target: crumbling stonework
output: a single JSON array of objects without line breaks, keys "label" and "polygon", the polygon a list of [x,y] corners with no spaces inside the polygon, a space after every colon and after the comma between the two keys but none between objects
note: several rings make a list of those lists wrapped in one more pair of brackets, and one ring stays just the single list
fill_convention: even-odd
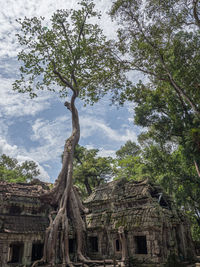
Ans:
[{"label": "crumbling stonework", "polygon": [[[167,261],[170,254],[176,254],[180,259],[185,260],[194,256],[194,250],[191,238],[189,224],[185,216],[175,208],[173,202],[162,191],[160,187],[153,185],[147,181],[138,182],[123,180],[120,180],[111,182],[96,189],[85,202],[90,211],[85,218],[87,230],[85,243],[88,256],[93,259],[116,259],[125,261],[126,266],[129,266],[129,262],[141,262],[140,266],[145,263],[161,264]],[[48,214],[54,208],[49,205],[42,202],[39,197],[48,188],[41,184],[9,184],[0,182],[0,266],[4,267],[17,266],[30,266],[31,262],[42,257],[42,249],[45,231],[49,223]],[[72,227],[71,226],[69,241],[69,251],[75,261],[76,259],[76,242]],[[59,264],[59,246],[57,254]]]},{"label": "crumbling stonework", "polygon": [[126,258],[143,263],[162,263],[166,262],[170,254],[176,254],[180,259],[185,260],[189,259],[194,256],[194,249],[191,237],[189,223],[183,213],[177,210],[170,198],[164,195],[160,187],[150,184],[148,180],[140,182],[122,180],[118,180],[107,184],[96,189],[87,200],[86,204],[91,213],[86,217],[87,225],[88,237],[96,237],[98,241],[98,251],[93,252],[89,251],[90,258],[111,258],[115,257],[120,259],[122,254],[122,248],[119,233],[119,227],[123,227],[126,240]]},{"label": "crumbling stonework", "polygon": [[9,184],[1,181],[0,186],[0,267],[15,266],[29,266],[34,259],[40,257],[44,239],[45,230],[49,223],[48,218],[48,213],[51,207],[46,204],[44,204],[40,201],[39,196],[45,189],[40,185],[24,184]]}]

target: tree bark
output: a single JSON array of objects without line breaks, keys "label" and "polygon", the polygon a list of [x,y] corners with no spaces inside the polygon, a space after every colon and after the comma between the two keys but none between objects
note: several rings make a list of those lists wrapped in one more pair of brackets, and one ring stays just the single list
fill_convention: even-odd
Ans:
[{"label": "tree bark", "polygon": [[193,13],[195,20],[196,24],[200,29],[200,20],[197,8],[198,8],[198,6],[199,0],[193,0]]}]

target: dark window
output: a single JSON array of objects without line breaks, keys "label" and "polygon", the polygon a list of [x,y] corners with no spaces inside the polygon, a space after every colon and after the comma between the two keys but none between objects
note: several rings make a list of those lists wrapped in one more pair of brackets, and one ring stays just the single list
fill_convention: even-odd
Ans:
[{"label": "dark window", "polygon": [[169,201],[167,201],[165,196],[163,196],[163,193],[157,191],[157,190],[153,190],[155,191],[150,192],[152,197],[157,199],[157,200],[161,207],[166,208],[171,210],[171,206]]},{"label": "dark window", "polygon": [[22,261],[24,247],[23,243],[15,243],[17,244],[12,244],[10,245],[10,249],[9,262],[12,263],[21,263]]},{"label": "dark window", "polygon": [[136,250],[136,254],[147,254],[147,247],[146,236],[135,236]]},{"label": "dark window", "polygon": [[119,239],[118,239],[116,240],[115,241],[115,247],[116,251],[121,251],[121,243]]},{"label": "dark window", "polygon": [[9,214],[13,215],[17,214],[21,214],[21,208],[18,206],[11,206],[9,210]]},{"label": "dark window", "polygon": [[75,239],[69,239],[69,253],[74,253],[75,251]]},{"label": "dark window", "polygon": [[162,207],[167,208],[171,209],[170,208],[170,205],[166,202],[164,198],[161,196],[160,199],[159,203]]},{"label": "dark window", "polygon": [[96,237],[89,237],[89,245],[91,252],[98,252],[98,238]]},{"label": "dark window", "polygon": [[36,243],[32,245],[32,261],[40,260],[42,258],[43,254],[43,244],[41,243]]}]

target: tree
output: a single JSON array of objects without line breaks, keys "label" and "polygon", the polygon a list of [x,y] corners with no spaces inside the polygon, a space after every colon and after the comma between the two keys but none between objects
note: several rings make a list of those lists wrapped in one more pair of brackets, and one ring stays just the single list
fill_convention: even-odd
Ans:
[{"label": "tree", "polygon": [[159,142],[163,144],[169,142],[182,146],[185,154],[195,167],[198,176],[200,177],[200,171],[199,167],[200,163],[200,131],[199,127],[200,123],[200,86],[199,82],[200,78],[200,52],[199,48],[200,42],[200,31],[199,18],[200,2],[187,0],[161,1],[158,0],[152,1],[125,0],[125,1],[118,0],[114,2],[111,12],[111,15],[116,18],[121,26],[118,32],[119,41],[118,46],[119,50],[126,55],[132,70],[141,72],[148,77],[148,81],[141,81],[117,96],[116,100],[123,104],[126,100],[135,102],[135,123],[149,130],[145,137],[153,138],[155,142]]},{"label": "tree", "polygon": [[142,159],[140,155],[142,151],[140,146],[130,140],[128,140],[124,145],[120,147],[120,149],[116,151],[116,158],[113,170],[115,177],[115,179],[126,178],[126,179],[141,180],[142,178],[142,172],[143,164]]},{"label": "tree", "polygon": [[34,161],[27,161],[20,163],[14,158],[12,158],[4,154],[2,154],[0,158],[0,181],[13,182],[15,183],[20,182],[28,182],[37,177],[40,173],[40,172],[37,165]]},{"label": "tree", "polygon": [[121,159],[127,156],[136,156],[140,153],[140,149],[139,145],[138,145],[134,142],[133,142],[130,140],[128,140],[123,146],[122,145],[118,151],[116,151],[116,156]]},{"label": "tree", "polygon": [[75,157],[74,164],[74,180],[76,185],[81,189],[83,196],[87,196],[91,194],[93,189],[98,186],[105,183],[110,179],[111,179],[113,172],[112,167],[113,159],[110,157],[99,157],[98,154],[99,150],[97,149],[87,149],[81,146],[77,145],[75,150],[75,154],[74,157]]},{"label": "tree", "polygon": [[60,94],[61,97],[70,97],[70,102],[65,100],[65,105],[71,113],[72,119],[72,134],[65,142],[61,171],[51,191],[42,197],[43,200],[49,202],[57,208],[55,214],[52,213],[50,217],[50,224],[46,231],[44,249],[44,255],[42,261],[52,264],[56,263],[55,247],[57,246],[58,234],[59,226],[61,230],[59,241],[61,250],[61,260],[63,264],[73,266],[70,260],[69,254],[68,243],[69,219],[71,220],[76,234],[77,244],[77,258],[83,262],[88,262],[85,256],[83,238],[85,226],[81,213],[86,211],[82,205],[72,179],[73,173],[73,160],[75,147],[78,143],[80,135],[79,116],[75,105],[75,101],[78,97],[82,99],[87,103],[94,103],[110,89],[114,91],[124,87],[126,79],[123,73],[123,63],[118,60],[115,54],[115,47],[112,41],[107,41],[98,25],[89,23],[89,19],[100,17],[98,13],[94,11],[94,5],[92,1],[88,0],[83,0],[80,4],[81,8],[78,10],[59,10],[54,13],[51,19],[51,26],[46,27],[44,18],[27,18],[18,20],[21,25],[21,31],[18,35],[19,42],[22,46],[22,50],[17,57],[24,62],[20,68],[21,78],[14,83],[14,89],[22,93],[28,92],[32,98],[37,96],[37,90],[41,90],[46,89]]}]

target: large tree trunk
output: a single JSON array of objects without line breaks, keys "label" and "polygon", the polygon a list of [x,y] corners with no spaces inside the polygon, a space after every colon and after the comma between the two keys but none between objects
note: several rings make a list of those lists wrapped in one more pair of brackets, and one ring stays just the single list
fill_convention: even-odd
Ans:
[{"label": "large tree trunk", "polygon": [[[73,185],[72,179],[73,169],[73,163],[74,151],[75,147],[78,143],[80,135],[80,130],[78,113],[75,104],[75,100],[77,96],[75,92],[71,98],[71,102],[65,102],[65,106],[71,111],[72,117],[72,132],[71,136],[67,140],[64,149],[62,167],[61,171],[56,181],[53,189],[49,193],[40,197],[45,201],[51,203],[57,210],[49,215],[50,222],[49,226],[46,230],[45,236],[44,251],[42,261],[46,263],[50,263],[54,267],[56,264],[57,257],[56,253],[57,249],[56,248],[59,241],[60,252],[63,264],[66,265],[73,266],[70,260],[69,253],[68,235],[69,231],[69,216],[71,220],[72,220],[76,236],[77,244],[77,258],[83,262],[87,261],[83,254],[83,234],[85,230],[85,226],[81,216],[81,212],[85,211],[83,206],[82,206],[76,189]],[[36,262],[31,266],[37,266],[38,262]]]}]

